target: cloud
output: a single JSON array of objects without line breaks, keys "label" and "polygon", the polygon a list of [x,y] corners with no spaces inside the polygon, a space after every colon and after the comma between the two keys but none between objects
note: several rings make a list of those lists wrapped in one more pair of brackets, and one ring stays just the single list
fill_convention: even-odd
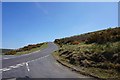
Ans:
[{"label": "cloud", "polygon": [[35,2],[35,6],[41,10],[45,15],[48,15],[49,14],[47,10],[39,3],[41,2]]}]

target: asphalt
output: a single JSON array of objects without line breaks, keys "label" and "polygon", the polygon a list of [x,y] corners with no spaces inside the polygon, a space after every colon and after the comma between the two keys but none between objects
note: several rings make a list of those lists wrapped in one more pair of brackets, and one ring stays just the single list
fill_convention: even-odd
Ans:
[{"label": "asphalt", "polygon": [[56,50],[58,49],[57,45],[51,42],[49,42],[47,48],[33,53],[27,55],[23,55],[16,57],[16,56],[11,58],[3,59],[2,62],[2,69],[0,69],[2,72],[2,78],[10,78],[14,79],[19,78],[86,78],[86,79],[88,78],[92,80],[93,80],[93,78],[86,76],[82,75],[72,71],[58,63],[56,61],[51,54],[52,53]]}]

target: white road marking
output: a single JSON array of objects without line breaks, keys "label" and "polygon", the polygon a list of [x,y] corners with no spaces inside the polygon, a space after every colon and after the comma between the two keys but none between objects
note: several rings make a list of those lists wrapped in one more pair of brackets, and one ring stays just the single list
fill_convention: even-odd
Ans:
[{"label": "white road marking", "polygon": [[29,61],[27,61],[28,63],[39,60],[40,59],[42,59],[48,57],[50,55],[46,55],[46,56],[41,57],[37,59]]},{"label": "white road marking", "polygon": [[60,64],[56,62],[57,65],[60,66]]},{"label": "white road marking", "polygon": [[3,68],[2,71],[6,71],[11,70],[11,68]]},{"label": "white road marking", "polygon": [[26,64],[27,70],[30,71],[28,64],[27,62]]},{"label": "white road marking", "polygon": [[40,50],[37,51],[26,54],[20,56],[25,56],[38,52],[42,51]]},{"label": "white road marking", "polygon": [[24,62],[22,63],[21,64],[21,65],[25,65],[27,63]]},{"label": "white road marking", "polygon": [[13,79],[6,79],[9,80],[18,80],[15,78],[11,78]]},{"label": "white road marking", "polygon": [[2,70],[4,69],[0,69],[0,73],[2,73]]},{"label": "white road marking", "polygon": [[17,64],[17,66],[23,66],[25,64]]},{"label": "white road marking", "polygon": [[16,68],[16,66],[8,66],[11,68]]},{"label": "white road marking", "polygon": [[5,59],[10,59],[8,58],[2,58]]},{"label": "white road marking", "polygon": [[42,51],[40,50],[26,54],[19,56],[14,56],[9,58],[5,57],[4,57],[1,59],[0,60],[6,59],[10,59],[18,57],[25,56],[38,52]]},{"label": "white road marking", "polygon": [[43,59],[49,56],[50,55],[46,55],[46,56],[41,57],[37,59],[25,62],[21,63],[22,64],[17,64],[13,66],[9,66],[8,68],[4,68],[0,69],[0,72],[5,71],[11,70],[13,68],[17,68],[25,65],[26,63],[27,70],[30,71],[30,69],[28,63],[39,60],[39,59]]},{"label": "white road marking", "polygon": [[40,58],[41,59],[48,57],[50,55],[47,55]]},{"label": "white road marking", "polygon": [[48,57],[50,55],[46,55],[44,58]]}]

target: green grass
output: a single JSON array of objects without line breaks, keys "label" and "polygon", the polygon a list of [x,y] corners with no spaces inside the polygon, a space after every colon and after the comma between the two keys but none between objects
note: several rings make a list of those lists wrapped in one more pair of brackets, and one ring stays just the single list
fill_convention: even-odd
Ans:
[{"label": "green grass", "polygon": [[111,70],[107,70],[99,68],[91,67],[87,67],[89,68],[83,68],[83,72],[84,71],[89,74],[96,76],[103,79],[108,79],[113,78],[120,79],[120,73],[119,73],[112,69]]},{"label": "green grass", "polygon": [[92,75],[96,77],[104,79],[113,78],[120,79],[120,71],[119,73],[120,67],[119,61],[120,57],[120,41],[116,42],[113,42],[109,43],[111,42],[104,44],[89,44],[81,43],[77,45],[69,45],[71,44],[62,45],[59,50],[54,52],[53,55],[57,59],[62,62],[66,65],[73,68],[75,67],[79,68],[77,70],[85,73],[86,74]]},{"label": "green grass", "polygon": [[28,54],[36,51],[41,50],[48,47],[48,45],[49,44],[45,43],[40,47],[31,49],[32,50],[26,51],[18,52],[14,55],[19,55]]},{"label": "green grass", "polygon": [[[108,78],[115,78],[120,79],[120,45],[120,27],[115,27],[117,28],[110,28],[103,30],[92,32],[84,34],[68,37],[59,39],[55,39],[55,41],[54,42],[59,45],[59,50],[55,52],[54,56],[56,57],[57,55],[57,59],[67,65],[71,67],[79,67],[80,71],[84,72],[91,75],[101,78],[107,79]],[[82,66],[82,70],[81,68]]]},{"label": "green grass", "polygon": [[69,63],[64,57],[60,57],[58,51],[55,51],[52,55],[60,62],[69,68],[73,70],[75,69],[78,73],[83,74],[89,76],[95,77],[96,79],[96,77],[100,79],[105,79],[105,80],[109,79],[113,79],[112,78],[116,80],[119,80],[120,78],[120,72],[117,72],[117,71],[113,69],[109,69],[109,70],[99,68],[91,67],[84,67],[72,64]]},{"label": "green grass", "polygon": [[36,51],[41,50],[48,47],[48,45],[49,44],[45,43],[40,47],[36,48],[34,48],[28,51],[18,52],[14,55],[19,55],[31,53]]}]

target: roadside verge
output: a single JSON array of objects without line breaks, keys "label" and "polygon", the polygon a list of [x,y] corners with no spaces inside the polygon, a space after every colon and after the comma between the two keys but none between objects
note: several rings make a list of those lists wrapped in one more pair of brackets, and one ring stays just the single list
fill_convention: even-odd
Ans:
[{"label": "roadside verge", "polygon": [[86,69],[82,67],[80,68],[79,68],[73,65],[68,63],[62,58],[58,56],[57,51],[56,51],[52,53],[53,57],[55,58],[57,62],[66,67],[73,71],[78,72],[76,73],[82,74],[86,76],[89,76],[99,80],[107,80],[105,79],[99,78],[99,77],[92,74],[88,73],[83,70]]},{"label": "roadside verge", "polygon": [[34,44],[25,46],[21,48],[12,50],[12,51],[7,52],[2,55],[20,55],[32,53],[38,51],[42,50],[48,47],[48,43],[46,42],[47,43]]}]

